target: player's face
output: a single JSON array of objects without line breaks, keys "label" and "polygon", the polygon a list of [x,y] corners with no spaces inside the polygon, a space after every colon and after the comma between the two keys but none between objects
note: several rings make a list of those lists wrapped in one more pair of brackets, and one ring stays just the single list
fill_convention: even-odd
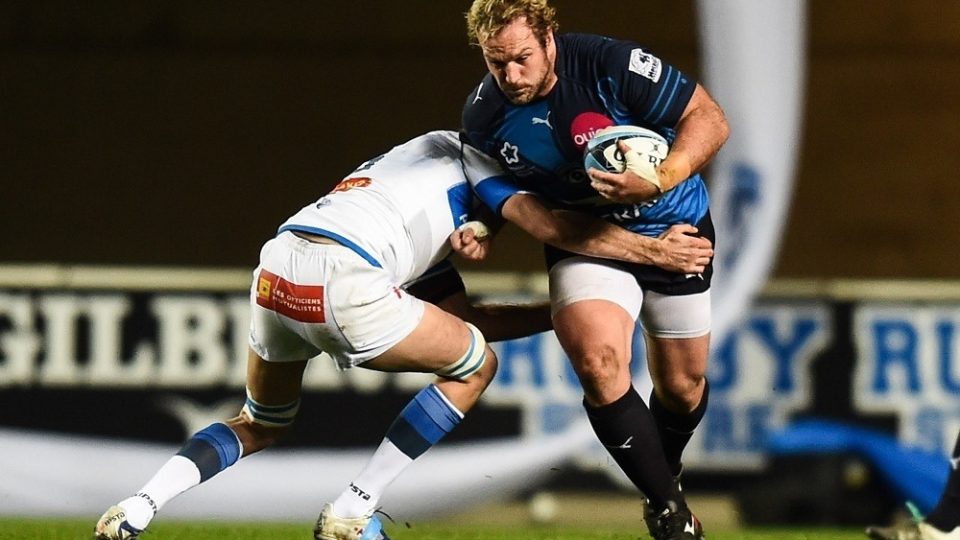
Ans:
[{"label": "player's face", "polygon": [[502,29],[499,33],[483,42],[481,46],[487,67],[508,99],[515,104],[523,105],[547,94],[552,88],[557,79],[554,69],[556,50],[552,32],[548,34],[545,46],[540,44],[533,31],[523,16]]}]

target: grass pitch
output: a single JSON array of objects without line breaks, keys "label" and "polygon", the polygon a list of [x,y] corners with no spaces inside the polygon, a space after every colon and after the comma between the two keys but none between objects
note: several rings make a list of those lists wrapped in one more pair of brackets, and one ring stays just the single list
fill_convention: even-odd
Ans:
[{"label": "grass pitch", "polygon": [[[580,529],[567,526],[512,526],[482,525],[457,526],[448,524],[416,523],[409,524],[397,523],[388,525],[387,531],[394,540],[629,540],[646,539],[647,535],[639,522],[637,530],[627,531],[610,528],[606,530],[595,527]],[[146,540],[306,540],[311,538],[312,523],[287,523],[193,522],[159,520],[151,524],[150,530],[141,537]],[[0,540],[58,540],[91,539],[95,517],[87,520],[0,519]],[[866,540],[861,529],[816,529],[784,528],[780,529],[748,529],[728,531],[708,531],[708,540]]]}]

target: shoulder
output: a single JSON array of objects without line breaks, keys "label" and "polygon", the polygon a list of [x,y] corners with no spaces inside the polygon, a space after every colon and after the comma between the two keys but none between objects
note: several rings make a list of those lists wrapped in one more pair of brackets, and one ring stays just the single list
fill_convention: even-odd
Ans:
[{"label": "shoulder", "polygon": [[463,121],[465,125],[475,126],[490,122],[503,112],[505,104],[505,99],[492,75],[488,73],[479,84],[470,91],[465,100],[463,111]]},{"label": "shoulder", "polygon": [[592,34],[561,34],[557,36],[558,71],[565,79],[580,80],[598,80],[610,78],[621,79],[629,69],[631,58],[639,54],[644,50],[638,43]]},{"label": "shoulder", "polygon": [[604,52],[606,48],[618,40],[595,34],[575,33],[556,34],[556,40],[559,54],[569,57],[585,57],[598,56]]},{"label": "shoulder", "polygon": [[[667,75],[673,74],[673,76],[682,78],[682,85],[685,86],[692,82],[695,87],[696,80],[690,77],[663,60],[648,48],[634,41],[617,39],[592,35],[574,35],[576,39],[570,48],[576,51],[568,54],[588,58],[598,79],[609,79],[634,84],[648,84],[657,85]],[[579,64],[575,61],[570,61],[571,67]],[[579,65],[584,65],[582,60]]]},{"label": "shoulder", "polygon": [[600,35],[572,33],[574,34],[557,34],[558,55],[566,61],[577,63],[588,61],[603,65],[611,60],[628,56],[631,50],[642,47],[635,42],[616,39]]},{"label": "shoulder", "polygon": [[404,144],[409,153],[420,155],[458,157],[460,152],[460,142],[458,133],[451,130],[438,130],[425,133]]},{"label": "shoulder", "polygon": [[491,74],[487,74],[480,83],[467,95],[462,114],[462,125],[468,139],[472,142],[478,142],[494,132],[503,118],[506,105],[505,99]]}]

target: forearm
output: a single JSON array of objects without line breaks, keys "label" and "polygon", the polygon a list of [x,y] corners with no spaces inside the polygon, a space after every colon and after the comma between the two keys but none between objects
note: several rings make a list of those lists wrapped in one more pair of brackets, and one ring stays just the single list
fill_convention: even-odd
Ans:
[{"label": "forearm", "polygon": [[657,239],[640,235],[595,217],[575,211],[553,210],[551,212],[555,217],[554,234],[540,240],[559,248],[578,254],[643,264],[656,264],[661,250]]},{"label": "forearm", "polygon": [[476,326],[489,342],[493,342],[519,338],[550,330],[552,326],[549,302],[523,304],[494,304],[478,305],[471,303],[464,290],[460,290],[435,303],[438,307]]},{"label": "forearm", "polygon": [[535,196],[528,194],[517,194],[508,199],[502,209],[502,215],[539,241],[577,254],[644,264],[656,264],[662,254],[661,244],[655,239],[633,233],[593,216],[578,212],[546,208]]},{"label": "forearm", "polygon": [[474,305],[468,318],[470,322],[479,328],[488,341],[493,342],[520,338],[535,334],[552,330],[552,325],[549,302],[516,305],[506,304]]},{"label": "forearm", "polygon": [[667,156],[657,169],[663,191],[668,191],[693,174],[701,170],[718,152],[729,136],[729,128],[723,111],[702,88],[698,87],[692,100],[693,104],[681,119],[676,128],[676,137]]}]

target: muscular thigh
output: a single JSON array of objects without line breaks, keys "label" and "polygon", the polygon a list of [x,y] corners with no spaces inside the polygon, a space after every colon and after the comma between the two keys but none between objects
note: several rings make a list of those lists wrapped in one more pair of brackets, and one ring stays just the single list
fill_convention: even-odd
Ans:
[{"label": "muscular thigh", "polygon": [[253,399],[259,403],[266,405],[282,405],[294,402],[300,398],[302,377],[307,361],[277,362],[268,362],[259,357],[254,351],[248,350],[248,357],[246,383],[247,389]]},{"label": "muscular thigh", "polygon": [[465,322],[456,316],[446,312],[432,304],[423,303],[423,314],[417,326],[403,339],[377,357],[365,363],[364,367],[386,371],[401,371],[434,372],[449,365],[465,355],[472,346],[484,346],[484,343],[475,343]]},{"label": "muscular thigh", "polygon": [[679,339],[673,338],[660,338],[646,335],[648,368],[652,378],[657,386],[665,385],[668,389],[681,388],[692,383],[698,383],[706,374],[709,355],[709,345],[710,335],[698,336],[700,337]]},{"label": "muscular thigh", "polygon": [[646,338],[649,369],[652,377],[658,387],[669,393],[684,392],[692,385],[697,385],[705,374],[708,362],[711,319],[710,290],[699,293],[684,295],[668,295],[647,291],[641,317]]},{"label": "muscular thigh", "polygon": [[635,320],[643,302],[643,293],[633,276],[616,265],[605,261],[584,257],[571,257],[557,262],[550,270],[550,292],[555,331],[566,352],[575,363],[591,356],[604,355],[613,355],[621,362],[629,361]]},{"label": "muscular thigh", "polygon": [[679,295],[669,295],[649,290],[645,292],[641,314],[644,331],[648,336],[667,339],[684,339],[700,337],[709,334],[711,326],[711,302],[710,289],[699,293]]},{"label": "muscular thigh", "polygon": [[549,285],[552,311],[554,315],[564,307],[586,300],[603,300],[619,306],[628,316],[631,321],[636,320],[644,300],[644,295],[634,276],[615,263],[595,258],[576,256],[562,259],[554,264],[549,270]]}]

